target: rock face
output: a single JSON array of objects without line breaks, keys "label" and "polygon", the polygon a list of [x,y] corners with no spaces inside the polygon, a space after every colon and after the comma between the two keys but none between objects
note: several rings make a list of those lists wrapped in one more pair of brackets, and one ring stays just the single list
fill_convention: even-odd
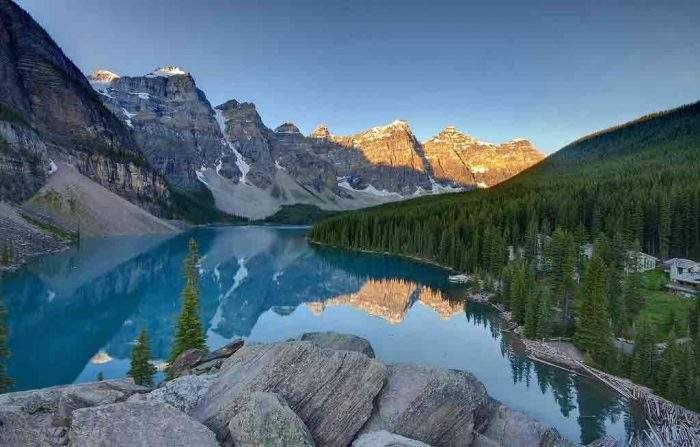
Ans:
[{"label": "rock face", "polygon": [[321,349],[311,343],[295,341],[262,345],[246,345],[223,364],[217,380],[210,388],[202,403],[195,411],[195,416],[215,432],[220,440],[228,438],[228,423],[240,408],[240,397],[257,391],[274,392],[283,397],[292,409],[304,422],[319,445],[348,445],[371,414],[375,397],[383,386],[386,375],[386,367],[377,361],[357,352]]},{"label": "rock face", "polygon": [[165,66],[143,76],[130,76],[120,77],[113,73],[101,70],[92,73],[89,78],[91,84],[106,106],[130,128],[149,162],[176,187],[188,189],[199,187],[197,172],[202,166],[213,166],[228,150],[224,143],[212,108],[203,92],[198,89],[191,75],[176,67]]},{"label": "rock face", "polygon": [[[404,365],[386,365],[359,352],[346,350],[350,338],[341,334],[327,334],[310,337],[318,342],[340,346],[343,350],[325,349],[307,341],[246,345],[226,357],[220,370],[200,375],[195,373],[175,379],[154,390],[134,385],[130,380],[108,381],[42,389],[0,395],[0,445],[76,446],[121,445],[168,446],[172,445],[279,446],[403,446],[408,447],[447,446],[509,447],[513,446],[572,447],[553,429],[545,426],[525,414],[509,409],[487,395],[484,386],[468,372]],[[609,439],[603,439],[599,445],[613,445]],[[365,345],[352,339],[351,346]]]},{"label": "rock face", "polygon": [[162,447],[180,446],[184,447],[197,446],[218,446],[214,434],[201,424],[169,405],[149,402],[126,402],[76,410],[73,414],[73,421],[69,433],[70,445],[76,447],[113,446],[118,445]]},{"label": "rock face", "polygon": [[301,419],[293,412],[281,396],[274,393],[254,392],[244,398],[238,411],[228,424],[230,439],[235,447],[255,447],[259,446],[274,447],[296,446],[301,447],[310,447],[315,445],[312,435]]},{"label": "rock face", "polygon": [[371,345],[366,339],[350,334],[341,334],[333,332],[310,332],[302,335],[298,340],[311,342],[321,348],[328,349],[354,351],[364,354],[370,358],[374,358],[375,354]]},{"label": "rock face", "polygon": [[[173,206],[169,188],[164,178],[149,167],[137,142],[127,126],[106,108],[85,77],[41,27],[23,10],[11,0],[0,0],[0,200],[18,205],[30,198],[46,184],[59,162],[67,163],[98,185],[157,216],[169,218]],[[28,253],[40,253],[44,251],[43,246],[28,239],[23,241],[22,250]],[[13,239],[4,237],[5,230],[0,227],[0,247],[12,243]],[[61,227],[61,223],[45,222],[56,227]]]},{"label": "rock face", "polygon": [[432,167],[435,178],[444,181],[451,181],[458,184],[470,184],[482,187],[492,186],[511,177],[542,160],[545,156],[532,146],[529,141],[522,139],[517,139],[498,145],[479,141],[472,137],[459,131],[455,127],[449,126],[423,144],[425,155]]},{"label": "rock face", "polygon": [[[165,181],[146,166],[137,143],[125,125],[106,109],[82,73],[63,53],[51,38],[29,15],[10,0],[1,0],[0,5],[0,96],[1,106],[0,121],[7,123],[0,126],[0,140],[8,143],[16,155],[11,157],[14,163],[0,163],[4,169],[0,173],[3,178],[19,170],[25,173],[5,198],[18,202],[32,195],[43,183],[45,177],[51,170],[50,158],[68,158],[86,175],[114,192],[157,213],[164,213],[170,199]],[[33,164],[35,172],[26,176],[26,163]]]}]

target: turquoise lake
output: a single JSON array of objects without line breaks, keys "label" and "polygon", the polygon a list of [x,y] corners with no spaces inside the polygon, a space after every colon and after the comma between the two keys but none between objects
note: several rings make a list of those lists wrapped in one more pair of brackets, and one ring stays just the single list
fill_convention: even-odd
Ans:
[{"label": "turquoise lake", "polygon": [[623,441],[636,424],[629,405],[615,393],[600,384],[556,368],[533,362],[522,355],[501,330],[502,321],[490,307],[462,302],[464,287],[448,283],[447,271],[396,257],[364,254],[314,247],[307,244],[305,227],[210,227],[178,235],[117,237],[82,241],[79,247],[41,259],[3,278],[2,292],[8,315],[10,357],[8,369],[17,390],[92,381],[100,371],[106,379],[125,376],[134,340],[141,329],[147,328],[153,353],[160,362],[167,357],[180,304],[179,294],[183,285],[182,266],[190,236],[198,240],[201,257],[201,312],[210,350],[238,337],[257,342],[284,340],[305,332],[328,330],[351,333],[367,338],[382,361],[421,364],[472,371],[493,397],[552,426],[574,442],[588,442],[607,433]]}]

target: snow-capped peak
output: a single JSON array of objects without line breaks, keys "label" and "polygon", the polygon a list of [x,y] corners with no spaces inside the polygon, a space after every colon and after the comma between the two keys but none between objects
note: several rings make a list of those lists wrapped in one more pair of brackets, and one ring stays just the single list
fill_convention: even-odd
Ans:
[{"label": "snow-capped peak", "polygon": [[120,76],[110,71],[102,69],[97,69],[90,74],[88,78],[90,82],[95,83],[101,83],[105,84],[110,83],[116,79],[119,79]]},{"label": "snow-capped peak", "polygon": [[169,77],[177,75],[186,75],[187,73],[181,68],[176,66],[170,65],[165,66],[161,67],[146,75],[146,77]]}]

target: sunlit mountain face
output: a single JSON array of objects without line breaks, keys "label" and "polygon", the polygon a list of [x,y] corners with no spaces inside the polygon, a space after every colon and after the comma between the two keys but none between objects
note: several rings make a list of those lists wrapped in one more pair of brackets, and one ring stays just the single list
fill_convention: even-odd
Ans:
[{"label": "sunlit mountain face", "polygon": [[378,357],[388,363],[403,362],[473,371],[494,397],[547,423],[575,441],[588,441],[608,432],[623,440],[632,425],[623,423],[630,413],[626,405],[604,388],[555,368],[534,364],[511,344],[496,313],[491,308],[462,302],[466,286],[450,284],[444,270],[393,257],[316,248],[307,244],[305,228],[239,227],[202,229],[176,236],[111,238],[85,241],[72,250],[43,260],[4,280],[3,291],[8,313],[11,356],[8,369],[17,390],[93,380],[99,372],[108,378],[126,375],[133,342],[142,328],[147,329],[153,353],[159,364],[169,355],[183,285],[182,266],[190,236],[197,240],[200,251],[200,308],[210,350],[238,337],[254,342],[285,340],[313,330],[352,333],[369,339]]}]

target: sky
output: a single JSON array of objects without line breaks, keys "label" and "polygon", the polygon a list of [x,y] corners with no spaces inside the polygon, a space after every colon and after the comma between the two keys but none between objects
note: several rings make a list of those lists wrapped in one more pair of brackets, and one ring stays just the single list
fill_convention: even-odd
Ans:
[{"label": "sky", "polygon": [[497,143],[515,138],[527,138],[547,154],[584,135],[649,113],[700,100],[700,1],[508,1],[318,0],[274,1],[150,0],[21,0],[17,1],[50,33],[63,50],[86,74],[99,67],[124,75],[142,75],[169,63],[189,71],[214,106],[231,99],[254,102],[268,128],[291,120],[305,133],[324,122],[334,134],[349,134],[399,119],[407,120],[419,140],[425,140],[450,124],[481,140]]}]

